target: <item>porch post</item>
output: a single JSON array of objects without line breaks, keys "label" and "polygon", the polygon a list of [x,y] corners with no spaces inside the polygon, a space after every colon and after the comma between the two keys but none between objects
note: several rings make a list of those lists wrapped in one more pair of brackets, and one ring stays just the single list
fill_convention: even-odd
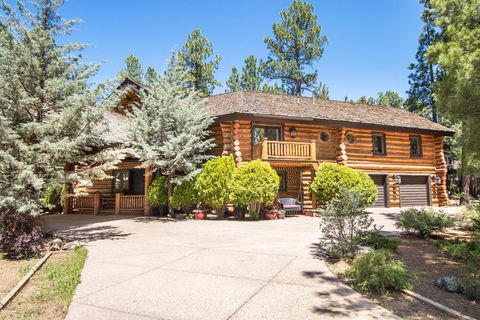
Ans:
[{"label": "porch post", "polygon": [[151,166],[150,166],[145,169],[144,180],[144,216],[147,216],[149,213],[149,206],[147,197],[148,191],[148,189],[152,182],[152,170]]},{"label": "porch post", "polygon": [[[73,188],[71,184],[71,183],[66,182],[64,185],[63,192],[63,211],[62,209],[63,214],[68,214],[72,213],[72,209],[73,203],[71,196],[73,192]],[[66,176],[69,172],[74,170],[74,166],[70,164],[66,164],[64,168],[64,173]]]},{"label": "porch post", "polygon": [[262,141],[262,148],[261,159],[263,160],[267,160],[268,158],[268,138],[264,138]]},{"label": "porch post", "polygon": [[117,192],[116,194],[115,192],[115,213],[116,215],[120,214],[120,205],[121,193]]},{"label": "porch post", "polygon": [[315,140],[311,140],[310,153],[311,161],[316,161],[316,142]]},{"label": "porch post", "polygon": [[97,193],[94,193],[94,207],[93,212],[95,216],[98,215],[100,208],[100,204],[101,194],[99,192],[95,192]]}]

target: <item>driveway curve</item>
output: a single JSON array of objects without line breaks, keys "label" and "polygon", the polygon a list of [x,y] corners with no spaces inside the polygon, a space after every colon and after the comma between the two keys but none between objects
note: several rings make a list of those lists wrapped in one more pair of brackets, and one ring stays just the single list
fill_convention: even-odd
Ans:
[{"label": "driveway curve", "polygon": [[291,217],[283,220],[251,222],[247,221],[209,220],[204,221],[188,220],[181,221],[144,217],[72,215],[43,216],[44,229],[72,239],[79,239],[88,243],[88,257],[66,319],[70,320],[83,319],[289,319],[400,319],[391,313],[362,296],[340,282],[328,271],[324,262],[314,256],[315,246],[319,237],[318,219],[303,216]]}]

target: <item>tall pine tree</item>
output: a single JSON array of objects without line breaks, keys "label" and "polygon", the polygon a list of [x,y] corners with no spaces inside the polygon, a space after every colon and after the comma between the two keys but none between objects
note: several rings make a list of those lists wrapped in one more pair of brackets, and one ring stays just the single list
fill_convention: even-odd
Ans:
[{"label": "tall pine tree", "polygon": [[[4,3],[1,8],[4,14],[0,19],[0,99],[1,108],[0,115],[1,128],[0,173],[0,207],[12,206],[26,212],[36,214],[41,212],[43,191],[51,182],[60,182],[70,185],[82,177],[72,170],[75,164],[89,164],[83,173],[104,176],[103,167],[95,165],[105,164],[107,151],[96,155],[94,151],[103,146],[103,141],[97,138],[105,129],[103,120],[104,110],[110,107],[110,100],[106,100],[98,107],[92,107],[107,95],[103,87],[91,89],[87,80],[98,71],[98,65],[84,64],[81,59],[81,51],[85,46],[80,43],[64,43],[77,20],[63,20],[57,13],[64,1],[58,0],[40,0],[32,4],[35,11],[31,12],[21,1],[15,9]],[[61,44],[57,43],[57,38],[62,38]]]},{"label": "tall pine tree", "polygon": [[441,35],[438,29],[434,24],[434,18],[431,11],[430,0],[420,0],[424,7],[424,11],[421,18],[424,24],[422,31],[419,38],[419,46],[416,53],[416,62],[409,65],[411,72],[409,76],[409,83],[410,87],[407,92],[408,97],[405,104],[408,110],[428,118],[435,122],[438,122],[437,108],[435,102],[433,94],[433,84],[440,78],[441,73],[436,64],[427,57],[427,49],[435,43],[441,40]]},{"label": "tall pine tree", "polygon": [[259,65],[256,58],[252,54],[244,60],[244,65],[241,74],[239,73],[237,68],[233,67],[232,72],[230,76],[227,81],[227,85],[230,91],[236,91],[240,90],[247,91],[262,91],[263,86],[262,85],[264,79],[261,75]]},{"label": "tall pine tree", "polygon": [[313,91],[317,80],[317,71],[313,69],[313,63],[322,57],[327,38],[321,34],[321,27],[317,21],[317,17],[314,13],[313,5],[301,0],[294,0],[290,6],[285,10],[281,11],[281,23],[273,23],[273,37],[266,37],[265,42],[270,52],[268,59],[262,63],[262,73],[267,79],[280,80],[290,94],[301,95],[304,90]]},{"label": "tall pine tree", "polygon": [[119,77],[120,81],[122,81],[127,77],[134,81],[138,83],[144,83],[145,79],[144,80],[145,77],[140,60],[136,57],[132,55],[129,55],[129,56],[125,58],[125,68],[121,69],[119,72]]},{"label": "tall pine tree", "polygon": [[221,60],[220,56],[214,54],[212,43],[205,37],[201,33],[199,29],[196,29],[189,35],[187,40],[177,54],[176,63],[178,63],[180,69],[186,71],[186,86],[200,93],[204,96],[207,96],[211,94],[216,86],[221,84],[215,79],[214,74]]}]

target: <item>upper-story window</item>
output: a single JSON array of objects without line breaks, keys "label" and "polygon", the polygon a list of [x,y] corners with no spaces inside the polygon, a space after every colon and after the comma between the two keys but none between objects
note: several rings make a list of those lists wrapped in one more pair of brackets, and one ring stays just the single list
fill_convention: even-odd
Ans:
[{"label": "upper-story window", "polygon": [[417,157],[422,156],[422,150],[421,137],[419,136],[410,136],[410,155],[413,157]]},{"label": "upper-story window", "polygon": [[264,139],[266,138],[269,140],[277,141],[281,140],[281,127],[265,126],[254,126],[253,129],[253,142],[256,143],[260,142]]},{"label": "upper-story window", "polygon": [[372,138],[373,150],[373,154],[378,155],[385,155],[386,153],[386,139],[384,134],[382,133],[373,133]]}]

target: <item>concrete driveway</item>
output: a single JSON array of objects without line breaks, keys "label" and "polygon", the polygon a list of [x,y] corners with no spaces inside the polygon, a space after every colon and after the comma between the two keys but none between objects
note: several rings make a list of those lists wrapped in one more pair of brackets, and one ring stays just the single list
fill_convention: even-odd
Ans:
[{"label": "concrete driveway", "polygon": [[67,319],[226,319],[398,319],[394,315],[337,281],[326,268],[325,263],[313,255],[319,235],[318,219],[302,216],[273,221],[243,222],[238,221],[194,220],[176,221],[153,218],[117,216],[60,215],[44,217],[44,228],[70,237],[87,241],[89,253],[81,279],[68,313]]}]

